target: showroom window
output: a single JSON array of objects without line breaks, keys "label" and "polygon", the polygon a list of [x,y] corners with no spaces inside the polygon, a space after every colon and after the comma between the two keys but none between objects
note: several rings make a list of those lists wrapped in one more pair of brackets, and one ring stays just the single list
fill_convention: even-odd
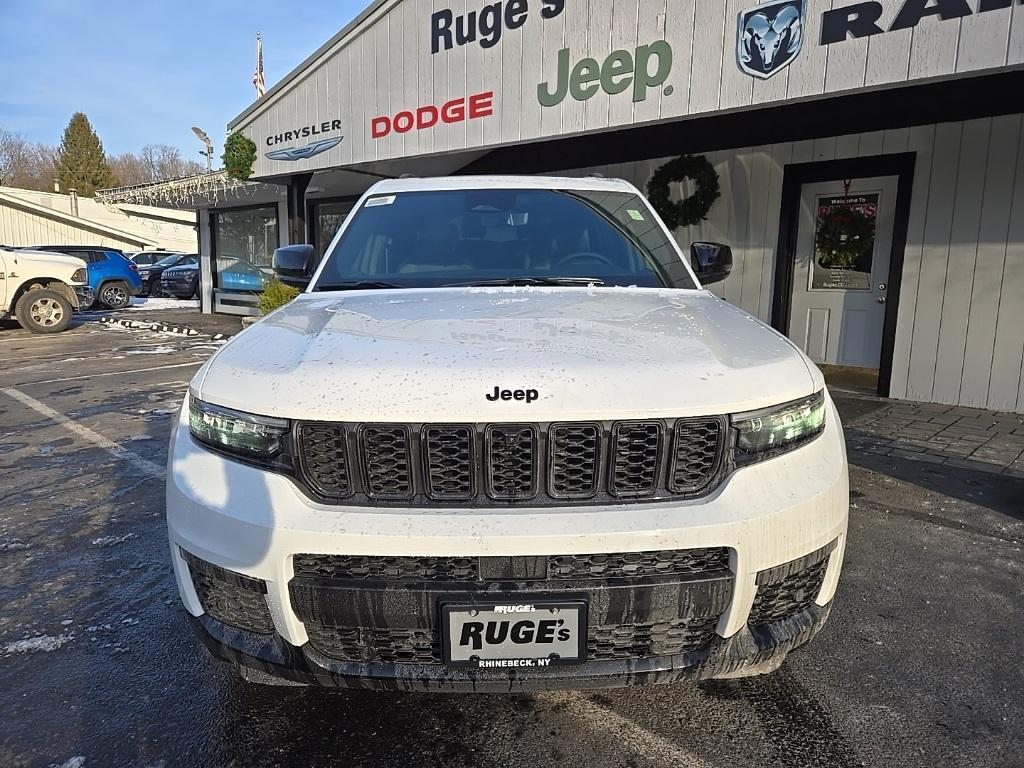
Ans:
[{"label": "showroom window", "polygon": [[244,293],[260,293],[265,283],[272,275],[272,256],[279,243],[278,211],[276,205],[211,211],[211,225],[213,237],[214,289],[218,291]]},{"label": "showroom window", "polygon": [[312,240],[310,242],[314,247],[318,263],[345,219],[359,198],[352,197],[348,198],[309,202]]}]

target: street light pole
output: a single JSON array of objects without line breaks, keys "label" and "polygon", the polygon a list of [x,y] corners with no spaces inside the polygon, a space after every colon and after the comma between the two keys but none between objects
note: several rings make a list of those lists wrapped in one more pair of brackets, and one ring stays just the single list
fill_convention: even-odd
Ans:
[{"label": "street light pole", "polygon": [[206,133],[201,128],[193,126],[191,130],[199,140],[203,142],[206,150],[199,152],[206,157],[207,173],[212,172],[213,147],[212,142]]}]

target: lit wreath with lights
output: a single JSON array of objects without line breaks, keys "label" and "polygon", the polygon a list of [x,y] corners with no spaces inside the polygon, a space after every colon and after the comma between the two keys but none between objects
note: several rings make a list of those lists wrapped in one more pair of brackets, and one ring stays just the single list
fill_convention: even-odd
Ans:
[{"label": "lit wreath with lights", "polygon": [[[649,181],[647,187],[647,196],[654,208],[670,230],[693,225],[705,219],[713,204],[720,196],[719,177],[712,164],[702,155],[686,155],[666,163],[657,170]],[[675,182],[681,182],[687,179],[693,180],[696,188],[693,194],[677,202],[672,200],[670,185]]]}]

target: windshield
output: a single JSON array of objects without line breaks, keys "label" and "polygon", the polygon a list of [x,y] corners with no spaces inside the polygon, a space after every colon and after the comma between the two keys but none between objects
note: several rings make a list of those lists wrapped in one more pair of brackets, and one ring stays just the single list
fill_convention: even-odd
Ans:
[{"label": "windshield", "polygon": [[313,290],[386,287],[435,287],[456,285],[549,284],[696,288],[674,246],[638,195],[626,192],[501,189],[415,192],[371,196],[365,201],[331,252]]},{"label": "windshield", "polygon": [[158,266],[165,267],[171,266],[177,263],[182,257],[180,254],[172,254],[174,255],[167,256],[155,262],[154,266]]}]

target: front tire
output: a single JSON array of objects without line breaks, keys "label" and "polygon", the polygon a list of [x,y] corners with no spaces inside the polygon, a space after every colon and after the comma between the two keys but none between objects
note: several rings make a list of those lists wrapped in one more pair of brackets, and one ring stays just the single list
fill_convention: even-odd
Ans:
[{"label": "front tire", "polygon": [[161,297],[160,281],[158,276],[149,280],[148,295],[149,298]]},{"label": "front tire", "polygon": [[69,325],[72,314],[72,306],[66,297],[57,291],[41,288],[36,288],[28,291],[19,298],[15,308],[16,319],[22,327],[33,333],[56,333],[65,330]]},{"label": "front tire", "polygon": [[105,284],[101,287],[99,297],[99,302],[112,310],[118,310],[123,309],[129,306],[131,297],[127,286],[124,282],[118,281],[114,281]]}]

